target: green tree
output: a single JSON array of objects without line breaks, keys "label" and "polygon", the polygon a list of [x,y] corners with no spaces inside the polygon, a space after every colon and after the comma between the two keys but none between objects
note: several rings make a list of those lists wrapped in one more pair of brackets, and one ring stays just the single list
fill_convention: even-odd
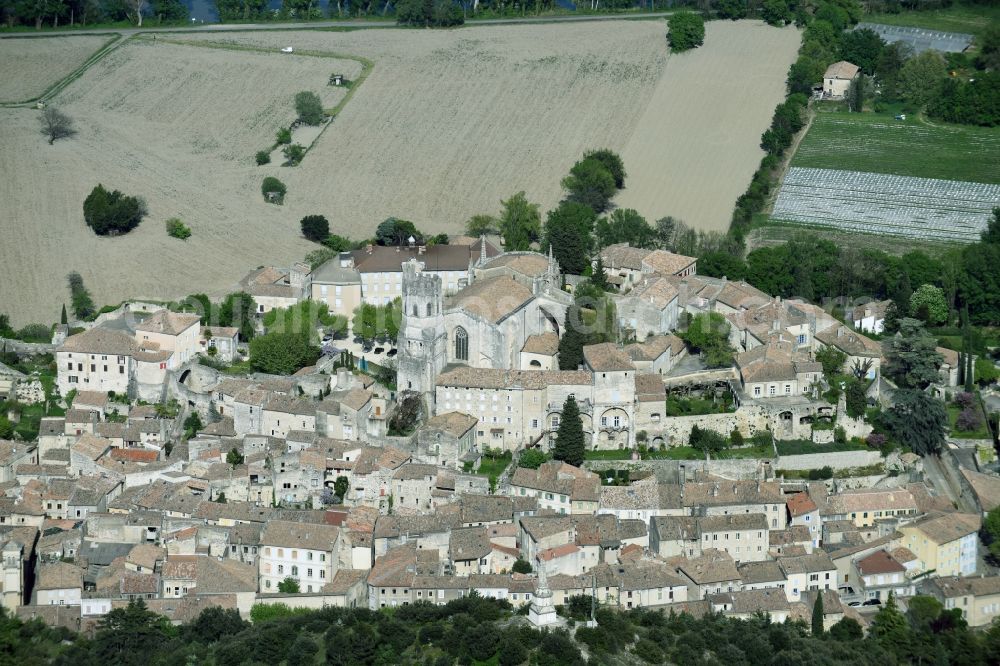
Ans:
[{"label": "green tree", "polygon": [[607,292],[612,290],[612,287],[608,280],[608,279],[602,256],[598,255],[598,256],[592,271],[592,275],[589,281],[593,286],[603,292]]},{"label": "green tree", "polygon": [[522,251],[529,250],[532,242],[537,241],[540,235],[541,221],[538,204],[531,203],[527,200],[524,190],[501,202],[502,208],[499,225],[500,232],[503,237],[504,247],[507,251]]},{"label": "green tree", "polygon": [[890,101],[894,101],[900,99],[900,73],[903,66],[912,53],[912,48],[904,42],[896,42],[884,46],[881,50],[880,55],[875,67],[875,76],[879,82],[881,98]]},{"label": "green tree", "polygon": [[980,242],[968,245],[962,250],[961,259],[962,268],[958,278],[961,299],[968,309],[971,323],[978,325],[1000,325],[1000,208],[995,208]]},{"label": "green tree", "polygon": [[305,154],[305,148],[299,144],[291,144],[285,146],[282,151],[286,161],[285,166],[296,166],[301,162]]},{"label": "green tree", "polygon": [[128,196],[117,190],[111,191],[107,190],[99,183],[86,198],[83,205],[84,218],[87,224],[97,235],[117,235],[129,232],[137,226],[146,213],[146,203],[137,197]]},{"label": "green tree", "polygon": [[672,52],[682,52],[703,45],[705,33],[704,21],[701,15],[685,11],[680,11],[673,14],[668,20],[668,28],[667,39]]},{"label": "green tree", "polygon": [[883,50],[885,43],[877,33],[870,29],[865,28],[844,32],[840,40],[840,58],[858,66],[863,73],[870,76],[874,74]]},{"label": "green tree", "polygon": [[563,179],[562,186],[567,192],[567,200],[587,205],[598,214],[606,210],[616,190],[614,176],[600,160],[592,158],[588,158],[577,162],[571,169],[569,175]]},{"label": "green tree", "polygon": [[590,151],[584,153],[584,159],[594,159],[600,162],[614,178],[616,189],[623,189],[626,177],[627,176],[622,158],[616,153],[608,149],[599,149]]},{"label": "green tree", "polygon": [[528,561],[524,560],[519,557],[515,562],[512,567],[512,572],[522,574],[530,574],[533,570],[532,565]]},{"label": "green tree", "polygon": [[813,606],[811,626],[812,635],[818,637],[824,635],[824,609],[821,589],[816,591],[816,599]]},{"label": "green tree", "polygon": [[499,233],[499,221],[495,216],[484,214],[479,214],[471,217],[466,223],[466,234],[472,237],[479,237],[483,235],[491,235]]},{"label": "green tree", "polygon": [[270,163],[270,152],[266,150],[262,150],[255,153],[255,162],[258,166],[265,165]]},{"label": "green tree", "polygon": [[278,592],[286,594],[298,594],[300,591],[300,586],[298,580],[290,576],[279,582],[278,587]]},{"label": "green tree", "polygon": [[41,133],[49,139],[49,144],[52,145],[57,140],[61,138],[67,138],[76,134],[72,119],[54,106],[46,106],[40,118],[41,128]]},{"label": "green tree", "polygon": [[559,369],[564,370],[577,370],[583,362],[583,347],[587,341],[587,337],[583,331],[584,324],[580,307],[574,303],[567,311],[565,327],[559,342]]},{"label": "green tree", "polygon": [[226,462],[234,469],[239,466],[245,463],[245,457],[240,453],[236,447],[232,447],[226,457]]},{"label": "green tree", "polygon": [[777,26],[783,26],[792,21],[792,14],[786,0],[765,0],[761,10],[761,18],[770,25]]},{"label": "green tree", "polygon": [[412,222],[400,219],[394,217],[390,217],[380,223],[376,230],[376,240],[379,245],[389,246],[409,244],[409,239],[412,237],[417,244],[422,244],[423,235]]},{"label": "green tree", "polygon": [[261,191],[266,201],[279,204],[283,203],[283,199],[287,192],[287,188],[284,183],[272,176],[266,176],[262,182]]},{"label": "green tree", "polygon": [[609,215],[598,220],[596,226],[596,233],[599,245],[605,247],[617,243],[627,243],[634,247],[645,248],[650,248],[656,245],[656,232],[640,214],[633,209],[623,209],[619,208],[612,211]]},{"label": "green tree", "polygon": [[805,94],[811,94],[812,88],[822,80],[825,69],[822,61],[804,55],[799,57],[789,70],[786,86],[787,90],[790,94],[800,93]]},{"label": "green tree", "polygon": [[939,89],[947,74],[947,65],[940,53],[929,49],[907,60],[900,70],[899,77],[899,87],[900,93],[904,100],[915,107],[921,108],[928,104]]},{"label": "green tree", "polygon": [[990,554],[996,559],[1000,559],[1000,505],[990,510],[984,520],[981,528],[980,535]]},{"label": "green tree", "polygon": [[130,601],[127,607],[113,609],[100,620],[91,653],[99,662],[129,666],[141,666],[149,663],[149,656],[157,653],[172,631],[169,620],[149,610],[142,599]]},{"label": "green tree", "polygon": [[185,437],[190,438],[196,435],[204,426],[197,411],[192,411],[185,420],[183,424]]},{"label": "green tree", "polygon": [[320,98],[316,93],[309,91],[303,91],[296,94],[294,100],[295,107],[299,120],[305,124],[314,126],[322,123],[325,116]]},{"label": "green tree", "polygon": [[227,327],[234,327],[238,329],[240,339],[245,342],[253,339],[256,333],[254,317],[258,307],[252,296],[245,292],[235,292],[226,296],[218,309],[218,326]]},{"label": "green tree", "polygon": [[65,304],[62,304],[60,319],[60,323],[63,325],[68,325],[68,318],[66,306]]},{"label": "green tree", "polygon": [[859,113],[863,111],[867,92],[866,90],[868,83],[867,77],[863,74],[859,74],[850,84],[847,95],[849,107],[851,111]]},{"label": "green tree", "polygon": [[905,318],[899,321],[899,333],[884,343],[884,354],[886,362],[882,372],[902,388],[910,388],[922,390],[938,379],[938,372],[943,360],[942,355],[936,351],[936,340],[924,329],[922,323],[915,319]]},{"label": "green tree", "polygon": [[746,14],[746,3],[741,0],[717,0],[716,6],[717,13],[720,18],[735,20],[745,18]]},{"label": "green tree", "polygon": [[843,643],[856,641],[860,642],[863,637],[863,631],[860,625],[855,619],[849,617],[845,617],[832,626],[829,633],[831,638],[839,642]]},{"label": "green tree", "polygon": [[531,448],[523,451],[518,458],[518,467],[533,469],[537,469],[545,462],[549,460],[549,456],[539,449]]},{"label": "green tree", "polygon": [[548,212],[544,230],[545,245],[552,249],[553,255],[563,272],[577,275],[583,273],[589,264],[592,242],[592,233],[596,215],[590,207],[576,202],[562,201],[558,207]]},{"label": "green tree", "polygon": [[254,338],[250,343],[250,364],[255,371],[269,374],[282,375],[290,375],[302,368],[313,364],[320,356],[319,348],[311,344],[308,337],[294,332],[275,332]]},{"label": "green tree", "polygon": [[563,461],[571,465],[579,467],[583,462],[585,454],[585,438],[579,408],[573,396],[569,395],[565,402],[560,417],[553,454],[554,459]]},{"label": "green tree", "polygon": [[910,297],[910,311],[915,318],[919,318],[929,325],[937,325],[947,322],[949,313],[943,290],[931,284],[922,284]]},{"label": "green tree", "polygon": [[881,418],[884,425],[895,441],[909,445],[917,455],[928,455],[937,453],[945,443],[945,428],[948,422],[947,412],[942,402],[921,390],[909,388],[897,390],[893,394],[894,405],[882,414]]},{"label": "green tree", "polygon": [[866,387],[864,382],[856,378],[848,380],[845,394],[847,415],[853,418],[858,418],[863,417],[867,408]]},{"label": "green tree", "polygon": [[335,481],[334,486],[334,494],[343,501],[349,489],[349,479],[344,476],[338,476]]},{"label": "green tree", "polygon": [[191,229],[184,224],[183,221],[176,217],[166,220],[165,225],[168,236],[182,240],[188,239],[192,234]]},{"label": "green tree", "polygon": [[870,628],[870,635],[889,652],[895,655],[901,661],[907,661],[908,648],[911,638],[911,633],[905,617],[898,609],[894,596],[890,593],[888,600],[880,609],[872,621]]},{"label": "green tree", "polygon": [[702,354],[703,360],[708,367],[724,367],[731,364],[733,359],[733,350],[729,343],[730,324],[721,313],[712,312],[699,314],[694,317],[686,330],[679,335],[692,350]]},{"label": "green tree", "polygon": [[89,292],[84,285],[83,279],[78,272],[73,271],[67,275],[67,279],[71,296],[71,307],[75,317],[81,320],[90,320],[96,313],[97,309]]},{"label": "green tree", "polygon": [[321,242],[329,236],[329,223],[325,216],[319,215],[309,215],[302,218],[300,222],[302,233],[309,240],[316,242]]}]

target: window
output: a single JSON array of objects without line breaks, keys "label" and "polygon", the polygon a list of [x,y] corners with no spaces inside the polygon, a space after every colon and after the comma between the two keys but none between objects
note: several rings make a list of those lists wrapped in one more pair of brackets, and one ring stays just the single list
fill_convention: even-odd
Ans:
[{"label": "window", "polygon": [[457,361],[458,360],[468,361],[468,335],[466,330],[462,327],[456,327],[454,334],[454,355]]},{"label": "window", "polygon": [[776,393],[776,388],[774,385],[770,385],[772,386],[769,386],[768,391],[769,396],[774,396]]},{"label": "window", "polygon": [[759,386],[755,386],[754,389],[754,396],[756,397],[760,397],[761,393],[761,387]]}]

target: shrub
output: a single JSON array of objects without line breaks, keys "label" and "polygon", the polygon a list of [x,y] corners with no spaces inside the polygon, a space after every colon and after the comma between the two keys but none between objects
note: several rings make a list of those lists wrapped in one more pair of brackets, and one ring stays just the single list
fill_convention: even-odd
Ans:
[{"label": "shrub", "polygon": [[309,215],[302,218],[300,223],[303,236],[314,242],[321,242],[329,236],[329,222],[323,215]]},{"label": "shrub", "polygon": [[669,18],[667,39],[672,51],[681,52],[703,45],[705,31],[703,18],[699,15],[691,12],[683,11],[674,14]]},{"label": "shrub", "polygon": [[286,166],[294,166],[300,163],[304,156],[305,152],[305,148],[299,144],[290,144],[283,149],[283,153],[286,159]]},{"label": "shrub", "polygon": [[257,165],[264,165],[270,163],[270,155],[269,151],[262,150],[255,153],[255,160]]},{"label": "shrub", "polygon": [[191,236],[191,230],[178,218],[170,218],[165,223],[167,234],[174,238],[185,240]]},{"label": "shrub", "polygon": [[954,398],[954,403],[964,409],[972,408],[974,401],[974,395],[971,393],[962,391],[956,394]]},{"label": "shrub", "polygon": [[308,125],[318,125],[324,120],[324,113],[321,101],[319,97],[316,93],[308,91],[304,91],[295,94],[295,107],[300,121]]},{"label": "shrub", "polygon": [[130,231],[136,227],[146,213],[145,202],[136,197],[128,196],[117,190],[109,192],[99,183],[84,201],[83,210],[86,223],[99,235],[116,235]]},{"label": "shrub", "polygon": [[291,144],[291,133],[290,129],[286,128],[280,128],[277,132],[276,136],[276,140],[278,144]]},{"label": "shrub", "polygon": [[269,176],[263,179],[261,190],[266,201],[274,203],[281,204],[286,193],[287,189],[284,183],[274,177]]},{"label": "shrub", "polygon": [[879,433],[870,433],[866,439],[866,443],[869,447],[881,449],[885,445],[887,441],[887,437],[883,434]]},{"label": "shrub", "polygon": [[97,309],[89,292],[86,288],[82,278],[79,273],[74,271],[68,274],[67,278],[71,295],[71,307],[74,314],[78,319],[89,320],[93,318],[96,314]]},{"label": "shrub", "polygon": [[976,431],[982,426],[982,420],[978,409],[970,407],[962,410],[956,419],[955,425],[958,430],[965,431]]}]

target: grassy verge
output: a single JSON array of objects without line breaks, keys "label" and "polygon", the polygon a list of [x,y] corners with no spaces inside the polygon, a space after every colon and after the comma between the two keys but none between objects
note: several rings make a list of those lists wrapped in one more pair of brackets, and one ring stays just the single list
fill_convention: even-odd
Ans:
[{"label": "grassy verge", "polygon": [[781,456],[797,455],[857,450],[861,451],[870,449],[865,443],[851,441],[841,444],[834,442],[826,444],[819,444],[806,440],[776,441],[778,453]]},{"label": "grassy verge", "polygon": [[1000,182],[1000,134],[995,129],[937,123],[931,124],[910,114],[906,120],[895,120],[891,113],[845,113],[833,111],[818,113],[791,162],[792,167],[824,168],[996,184]]},{"label": "grassy verge", "polygon": [[620,449],[618,450],[590,450],[585,452],[585,460],[596,460],[600,461],[611,460],[630,460],[632,456],[632,450],[628,449]]},{"label": "grassy verge", "polygon": [[[488,454],[484,454],[481,459],[479,468],[475,473],[489,477],[491,490],[495,490],[498,479],[504,472],[510,464],[512,460],[512,453],[509,451],[505,451],[500,455]],[[471,473],[471,463],[466,463],[464,470]]]},{"label": "grassy verge", "polygon": [[918,250],[932,257],[939,257],[958,245],[955,244],[901,237],[862,233],[796,223],[789,223],[771,219],[769,215],[759,214],[755,219],[753,229],[746,234],[747,253],[761,247],[770,247],[784,244],[791,240],[807,235],[813,236],[833,242],[839,246],[862,246],[867,249],[876,250],[895,256],[901,256],[911,251]]}]

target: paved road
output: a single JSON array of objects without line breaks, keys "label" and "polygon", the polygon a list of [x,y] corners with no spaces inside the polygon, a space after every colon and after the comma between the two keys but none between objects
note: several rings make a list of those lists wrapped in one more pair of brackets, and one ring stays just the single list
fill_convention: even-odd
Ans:
[{"label": "paved road", "polygon": [[[289,30],[327,28],[388,28],[397,27],[396,22],[386,21],[354,20],[327,20],[295,23],[278,22],[274,23],[230,24],[200,24],[181,27],[115,28],[76,30],[53,30],[33,32],[16,32],[0,34],[0,38],[45,37],[73,35],[104,34],[116,33],[125,36],[154,33],[246,31]],[[672,11],[640,14],[563,16],[484,19],[466,21],[465,26],[514,24],[523,24],[623,20],[636,20],[669,17]]]}]

